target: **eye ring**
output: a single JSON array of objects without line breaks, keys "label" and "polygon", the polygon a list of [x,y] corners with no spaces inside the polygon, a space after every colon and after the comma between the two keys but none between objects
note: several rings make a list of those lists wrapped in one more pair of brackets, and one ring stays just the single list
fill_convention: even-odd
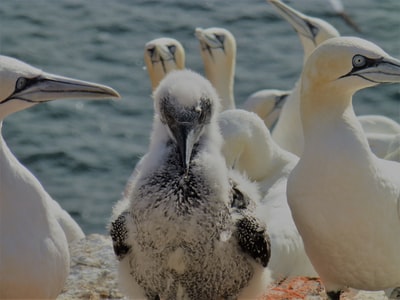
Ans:
[{"label": "eye ring", "polygon": [[353,67],[358,68],[364,67],[366,65],[367,61],[367,60],[364,56],[360,55],[355,55],[352,60]]},{"label": "eye ring", "polygon": [[27,85],[28,81],[27,78],[23,77],[20,77],[16,82],[15,89],[16,91],[20,91],[24,89]]},{"label": "eye ring", "polygon": [[223,34],[214,34],[215,38],[223,45],[225,40],[225,35]]}]

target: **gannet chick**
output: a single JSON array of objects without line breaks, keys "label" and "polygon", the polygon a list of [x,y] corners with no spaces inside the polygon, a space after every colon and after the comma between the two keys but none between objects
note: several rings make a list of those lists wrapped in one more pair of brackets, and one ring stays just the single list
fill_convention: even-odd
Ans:
[{"label": "gannet chick", "polygon": [[235,108],[234,91],[233,93],[236,58],[236,41],[233,35],[227,30],[223,28],[212,27],[207,29],[197,28],[196,27],[195,34],[199,42],[201,54],[205,71],[206,78],[211,82],[221,99],[222,105],[222,111]]},{"label": "gannet chick", "polygon": [[302,240],[293,220],[286,196],[286,185],[288,176],[298,161],[298,157],[291,153],[280,148],[274,141],[262,120],[254,113],[239,109],[223,111],[219,116],[219,123],[224,140],[222,150],[228,166],[247,174],[250,180],[256,181],[259,186],[262,198],[256,209],[257,215],[260,220],[264,220],[267,225],[271,243],[271,256],[268,267],[274,280],[280,280],[287,277],[296,276],[306,276],[313,277],[317,275],[305,252]]},{"label": "gannet chick", "polygon": [[145,46],[144,54],[144,58],[147,70],[150,78],[152,89],[154,91],[160,82],[165,76],[169,72],[172,70],[183,69],[185,66],[185,52],[183,47],[180,42],[175,39],[163,37],[149,41]]},{"label": "gannet chick", "polygon": [[[72,218],[49,196],[35,176],[21,164],[8,148],[3,138],[0,135],[0,240],[0,299],[16,298],[31,299],[55,299],[62,289],[69,271],[69,261],[68,240],[83,236],[82,231]],[[14,113],[39,103],[54,100],[58,98],[106,98],[119,97],[118,93],[111,88],[101,85],[49,74],[15,59],[0,55],[0,129],[4,118]]]},{"label": "gannet chick", "polygon": [[[290,23],[298,34],[304,49],[304,63],[314,49],[323,42],[331,38],[340,36],[339,32],[331,25],[323,20],[304,15],[278,0],[269,0],[269,2],[275,6],[280,14]],[[299,156],[302,154],[304,143],[303,131],[300,116],[300,78],[296,84],[291,94],[287,97],[276,125],[273,130],[272,135],[281,147],[294,153]],[[395,127],[400,128],[399,124],[392,120],[386,117],[377,115],[358,116],[364,129],[372,151],[379,157],[384,157],[387,152],[390,142],[394,137],[392,134],[400,133],[400,131],[393,132],[393,123],[396,123]],[[376,135],[377,131],[379,131],[379,135]]]},{"label": "gannet chick", "polygon": [[310,56],[304,68],[301,84],[301,117],[304,130],[305,144],[304,151],[298,163],[289,176],[287,190],[289,203],[295,223],[303,239],[306,251],[310,259],[323,282],[330,299],[339,299],[341,291],[348,287],[364,290],[382,290],[400,286],[400,163],[377,158],[371,151],[359,121],[355,115],[352,104],[352,95],[361,89],[389,82],[400,82],[400,61],[390,56],[373,43],[354,37],[341,37],[328,40],[319,46]]},{"label": "gannet chick", "polygon": [[253,93],[247,98],[243,104],[242,108],[245,110],[256,113],[264,122],[265,126],[270,130],[274,127],[279,117],[282,108],[287,98],[290,94],[290,91],[285,91],[273,89],[265,89]]},{"label": "gannet chick", "polygon": [[270,280],[269,273],[266,267],[270,256],[268,236],[264,225],[255,218],[251,210],[233,205],[231,184],[226,165],[221,153],[222,138],[219,132],[217,121],[219,102],[218,96],[209,82],[201,76],[188,70],[170,72],[162,81],[154,93],[155,114],[149,150],[143,159],[140,170],[135,177],[130,197],[130,207],[121,212],[121,207],[117,207],[117,214],[114,214],[110,232],[114,245],[114,250],[119,260],[119,283],[122,290],[131,298],[164,299],[218,299],[225,298],[251,299],[264,292]]}]

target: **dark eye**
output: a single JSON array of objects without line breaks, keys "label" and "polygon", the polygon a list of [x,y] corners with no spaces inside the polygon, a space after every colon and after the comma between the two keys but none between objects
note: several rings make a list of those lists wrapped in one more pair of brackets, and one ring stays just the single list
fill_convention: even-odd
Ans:
[{"label": "dark eye", "polygon": [[150,47],[146,49],[148,50],[147,51],[150,57],[153,57],[155,51],[155,47]]},{"label": "dark eye", "polygon": [[307,26],[308,26],[314,38],[316,37],[319,32],[319,28],[315,26],[311,23],[307,22]]},{"label": "dark eye", "polygon": [[21,77],[16,81],[15,91],[19,91],[23,90],[26,86],[28,82],[27,78]]},{"label": "dark eye", "polygon": [[224,44],[225,36],[225,35],[218,34],[214,34],[216,39],[222,44]]},{"label": "dark eye", "polygon": [[171,45],[167,46],[167,47],[170,53],[174,55],[176,51],[176,46],[174,45]]},{"label": "dark eye", "polygon": [[364,67],[366,65],[367,61],[365,57],[361,55],[355,55],[352,60],[353,67],[360,68],[360,67]]}]

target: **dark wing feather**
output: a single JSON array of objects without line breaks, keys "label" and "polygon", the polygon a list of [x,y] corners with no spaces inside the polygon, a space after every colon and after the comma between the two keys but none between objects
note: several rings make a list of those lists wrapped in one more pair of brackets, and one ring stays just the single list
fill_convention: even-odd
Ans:
[{"label": "dark wing feather", "polygon": [[270,240],[268,235],[264,224],[254,217],[242,213],[243,217],[239,219],[236,223],[236,234],[238,241],[239,245],[244,252],[248,254],[263,266],[266,267],[268,264],[271,255],[270,248]]},{"label": "dark wing feather", "polygon": [[130,215],[129,211],[124,211],[126,212],[121,213],[116,220],[111,223],[110,235],[112,239],[114,252],[118,259],[121,260],[125,257],[125,255],[129,252],[131,248],[126,242],[128,234],[126,226],[126,220]]}]

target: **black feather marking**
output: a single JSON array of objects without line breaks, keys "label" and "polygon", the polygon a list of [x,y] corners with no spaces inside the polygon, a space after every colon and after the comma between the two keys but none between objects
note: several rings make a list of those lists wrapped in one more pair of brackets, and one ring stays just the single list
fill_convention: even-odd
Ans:
[{"label": "black feather marking", "polygon": [[236,224],[238,243],[243,251],[248,254],[252,257],[264,267],[267,267],[271,255],[270,250],[270,241],[266,231],[266,229],[260,221],[253,217],[243,215],[243,218],[239,219]]},{"label": "black feather marking", "polygon": [[111,223],[110,235],[112,239],[114,252],[118,259],[121,260],[125,257],[125,255],[129,252],[131,248],[126,242],[126,241],[128,234],[126,226],[126,221],[127,217],[131,215],[128,211],[124,211],[126,212],[121,213],[116,220]]},{"label": "black feather marking", "polygon": [[242,191],[237,188],[237,184],[231,179],[229,179],[229,180],[231,187],[231,207],[234,208],[241,209],[245,209],[249,206],[250,202],[250,200],[247,196],[242,193]]}]

